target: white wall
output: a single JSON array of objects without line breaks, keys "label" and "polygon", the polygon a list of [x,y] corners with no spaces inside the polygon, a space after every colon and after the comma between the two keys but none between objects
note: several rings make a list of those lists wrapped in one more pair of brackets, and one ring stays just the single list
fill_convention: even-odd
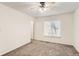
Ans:
[{"label": "white wall", "polygon": [[[35,26],[34,31],[34,39],[39,40],[51,42],[65,44],[72,45],[73,43],[73,14],[71,13],[67,14],[65,14],[54,16],[46,17],[36,18],[34,26]],[[44,21],[50,21],[51,20],[60,20],[61,24],[61,31],[62,37],[56,38],[58,37],[47,37],[43,35],[44,31],[43,33],[43,27],[44,29],[43,24],[44,26]]]},{"label": "white wall", "polygon": [[19,47],[25,44],[30,42],[31,40],[31,20],[33,20],[33,18],[29,16],[18,11],[14,10],[10,8],[0,4],[0,55],[4,54]]},{"label": "white wall", "polygon": [[75,29],[74,34],[74,46],[77,50],[79,53],[79,9],[77,9],[74,14],[74,31]]}]

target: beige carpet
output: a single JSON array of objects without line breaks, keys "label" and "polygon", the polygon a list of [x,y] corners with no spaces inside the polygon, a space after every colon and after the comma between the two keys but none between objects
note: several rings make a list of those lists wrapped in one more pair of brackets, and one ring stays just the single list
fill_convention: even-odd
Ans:
[{"label": "beige carpet", "polygon": [[79,56],[79,54],[75,49],[73,46],[66,45],[54,43],[45,42],[36,40],[33,40],[32,43],[31,43],[27,45],[25,45],[15,50],[4,55],[5,56]]}]

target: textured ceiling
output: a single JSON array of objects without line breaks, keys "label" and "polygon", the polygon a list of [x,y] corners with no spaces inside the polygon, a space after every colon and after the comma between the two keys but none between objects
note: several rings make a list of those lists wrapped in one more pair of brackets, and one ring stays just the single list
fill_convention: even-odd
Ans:
[{"label": "textured ceiling", "polygon": [[13,8],[17,10],[25,13],[29,15],[37,17],[42,16],[47,16],[60,14],[65,13],[72,12],[78,8],[79,8],[79,2],[56,2],[56,4],[54,5],[50,2],[48,2],[52,4],[45,10],[47,11],[41,12],[39,10],[39,2],[3,2],[5,3],[1,3],[9,7]]}]

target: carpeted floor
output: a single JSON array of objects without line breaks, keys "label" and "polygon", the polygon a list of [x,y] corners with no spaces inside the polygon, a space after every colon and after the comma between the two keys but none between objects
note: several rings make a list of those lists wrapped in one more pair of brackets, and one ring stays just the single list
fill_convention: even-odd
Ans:
[{"label": "carpeted floor", "polygon": [[79,56],[79,53],[77,52],[73,46],[66,45],[54,43],[45,42],[36,40],[33,40],[32,43],[25,45],[15,50],[4,55],[5,56]]}]

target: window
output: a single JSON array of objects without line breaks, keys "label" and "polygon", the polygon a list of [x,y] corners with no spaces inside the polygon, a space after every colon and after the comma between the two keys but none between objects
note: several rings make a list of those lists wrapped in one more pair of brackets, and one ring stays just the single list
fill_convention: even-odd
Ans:
[{"label": "window", "polygon": [[47,36],[53,36],[60,37],[61,36],[60,33],[60,21],[58,20],[54,21],[45,21],[44,24],[44,35]]}]

